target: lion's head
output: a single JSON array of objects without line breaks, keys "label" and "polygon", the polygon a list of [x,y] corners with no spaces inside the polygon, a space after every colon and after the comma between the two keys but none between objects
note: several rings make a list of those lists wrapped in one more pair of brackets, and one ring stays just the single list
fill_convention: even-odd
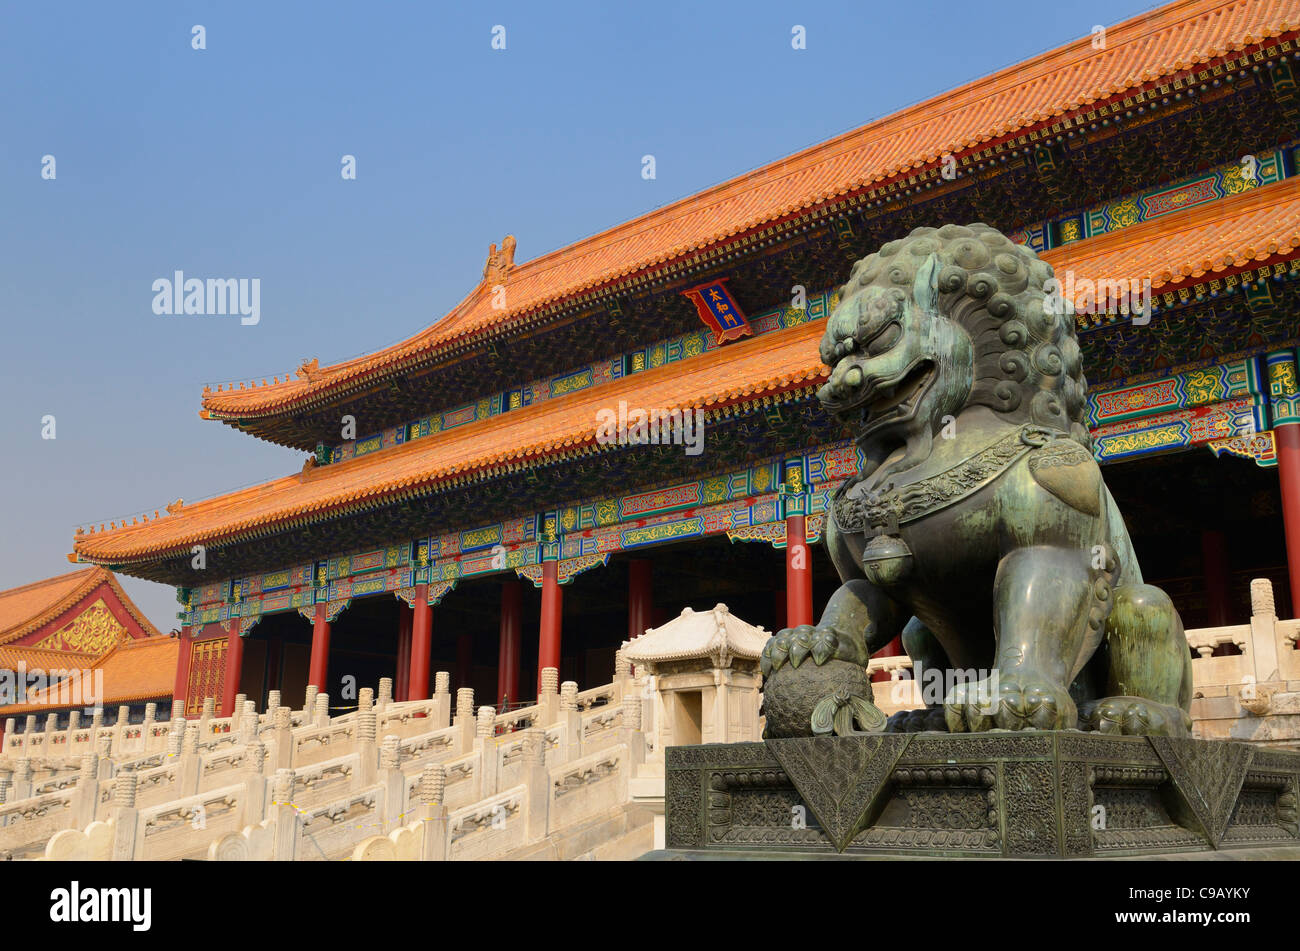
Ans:
[{"label": "lion's head", "polygon": [[825,406],[852,427],[871,469],[901,446],[910,465],[925,457],[946,416],[958,416],[967,406],[986,406],[1016,424],[1030,422],[1062,431],[1090,449],[1090,438],[1083,419],[1086,385],[1072,315],[1054,303],[1044,286],[1053,276],[1052,268],[1027,247],[1015,244],[993,228],[980,223],[917,229],[856,263],[828,324],[819,353],[833,373],[818,395]]}]

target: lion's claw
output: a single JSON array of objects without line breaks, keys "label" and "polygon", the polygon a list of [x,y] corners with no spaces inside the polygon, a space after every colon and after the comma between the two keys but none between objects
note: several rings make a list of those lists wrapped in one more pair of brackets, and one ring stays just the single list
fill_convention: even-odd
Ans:
[{"label": "lion's claw", "polygon": [[1076,707],[1067,690],[1047,679],[1028,674],[998,674],[975,683],[959,683],[949,692],[944,703],[945,720],[950,732],[981,732],[993,729],[1020,730],[1054,730],[1075,728],[1077,721]]},{"label": "lion's claw", "polygon": [[835,632],[829,629],[807,625],[799,625],[793,628],[782,630],[769,639],[763,650],[760,662],[760,670],[766,678],[788,663],[798,669],[810,656],[818,667],[835,658],[850,659],[845,653],[850,651],[852,645],[842,644]]},{"label": "lion's claw", "polygon": [[809,625],[801,625],[795,628],[789,652],[790,664],[797,669],[811,653],[813,640],[812,636],[813,630]]},{"label": "lion's claw", "polygon": [[1120,696],[1093,701],[1084,705],[1080,712],[1080,721],[1083,728],[1107,734],[1126,735],[1188,736],[1190,729],[1190,719],[1186,713],[1176,707],[1130,696]]}]

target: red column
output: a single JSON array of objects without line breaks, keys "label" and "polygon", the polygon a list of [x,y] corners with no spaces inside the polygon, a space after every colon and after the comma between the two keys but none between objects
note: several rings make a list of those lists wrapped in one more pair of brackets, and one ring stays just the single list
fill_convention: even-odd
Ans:
[{"label": "red column", "polygon": [[1273,431],[1276,442],[1289,577],[1292,615],[1300,614],[1300,564],[1300,424],[1290,423],[1277,426]]},{"label": "red column", "polygon": [[226,665],[222,691],[221,716],[226,717],[234,715],[234,702],[239,690],[242,668],[244,642],[239,632],[237,620],[232,622],[232,629],[227,639]]},{"label": "red column", "polygon": [[520,580],[512,580],[502,583],[501,596],[497,701],[505,700],[510,703],[517,703],[519,699],[520,658],[522,634],[522,589]]},{"label": "red column", "polygon": [[309,666],[309,685],[315,685],[320,692],[327,692],[328,659],[331,624],[326,617],[326,604],[317,604],[313,629],[313,635]]},{"label": "red column", "polygon": [[411,650],[411,639],[413,624],[413,613],[403,604],[399,604],[397,641],[396,674],[394,681],[394,699],[399,702],[409,699],[409,685]]},{"label": "red column", "polygon": [[654,626],[652,612],[653,605],[652,588],[652,561],[641,559],[629,561],[628,620],[629,625],[628,638],[634,639],[644,634],[646,630]]},{"label": "red column", "polygon": [[431,695],[429,682],[431,641],[432,629],[431,607],[428,601],[427,584],[416,585],[413,611],[411,617],[411,631],[409,645],[409,672],[407,686],[407,699],[427,700]]},{"label": "red column", "polygon": [[811,551],[806,541],[805,515],[791,515],[786,518],[786,559],[787,627],[813,623],[811,560]]},{"label": "red column", "polygon": [[192,648],[191,626],[184,626],[181,631],[179,639],[179,645],[176,674],[173,692],[172,709],[171,717],[185,716],[185,709],[187,705],[187,698]]},{"label": "red column", "polygon": [[558,580],[558,561],[544,561],[543,566],[543,577],[538,664],[537,687],[539,695],[541,690],[541,671],[549,666],[558,670],[560,664],[561,646],[562,595]]}]

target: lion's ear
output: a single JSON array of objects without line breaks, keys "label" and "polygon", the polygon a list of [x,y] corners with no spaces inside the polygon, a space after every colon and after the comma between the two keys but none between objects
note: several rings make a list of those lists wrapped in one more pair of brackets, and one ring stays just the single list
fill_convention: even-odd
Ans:
[{"label": "lion's ear", "polygon": [[926,313],[938,314],[938,278],[940,270],[940,262],[938,254],[932,252],[918,268],[915,276],[913,288],[913,297],[918,307]]}]

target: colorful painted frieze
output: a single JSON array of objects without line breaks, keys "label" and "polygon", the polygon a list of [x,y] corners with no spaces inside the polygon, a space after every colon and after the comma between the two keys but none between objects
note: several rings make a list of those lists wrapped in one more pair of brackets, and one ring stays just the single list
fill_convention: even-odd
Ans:
[{"label": "colorful painted frieze", "polygon": [[1209,443],[1208,447],[1216,457],[1230,455],[1250,459],[1262,467],[1275,467],[1277,463],[1276,444],[1273,431],[1269,430],[1264,432],[1227,438]]},{"label": "colorful painted frieze", "polygon": [[1283,148],[1257,156],[1248,156],[1155,190],[1125,196],[1055,220],[1051,225],[1057,236],[1054,247],[1118,230],[1172,213],[1280,181],[1287,175]]},{"label": "colorful painted frieze", "polygon": [[1243,396],[1261,393],[1258,363],[1252,358],[1205,368],[1190,370],[1161,379],[1110,389],[1092,389],[1087,396],[1087,424],[1092,428],[1181,408],[1207,405]]},{"label": "colorful painted frieze", "polygon": [[1249,395],[1211,405],[1189,408],[1110,424],[1093,430],[1094,454],[1098,461],[1104,463],[1145,454],[1203,445],[1237,436],[1250,435],[1265,429],[1264,410],[1258,397]]},{"label": "colorful painted frieze", "polygon": [[1300,423],[1300,385],[1297,380],[1297,364],[1296,353],[1292,348],[1269,353],[1265,359],[1272,424],[1274,426]]},{"label": "colorful painted frieze", "polygon": [[[620,379],[627,373],[635,373],[685,360],[716,349],[720,344],[712,331],[702,327],[646,347],[571,370],[551,378],[532,382],[438,413],[326,450],[324,459],[331,463],[349,459],[488,418],[506,412]],[[791,327],[827,316],[838,302],[838,290],[831,289],[809,295],[803,306],[783,305],[748,319],[748,327],[757,335]]]}]

